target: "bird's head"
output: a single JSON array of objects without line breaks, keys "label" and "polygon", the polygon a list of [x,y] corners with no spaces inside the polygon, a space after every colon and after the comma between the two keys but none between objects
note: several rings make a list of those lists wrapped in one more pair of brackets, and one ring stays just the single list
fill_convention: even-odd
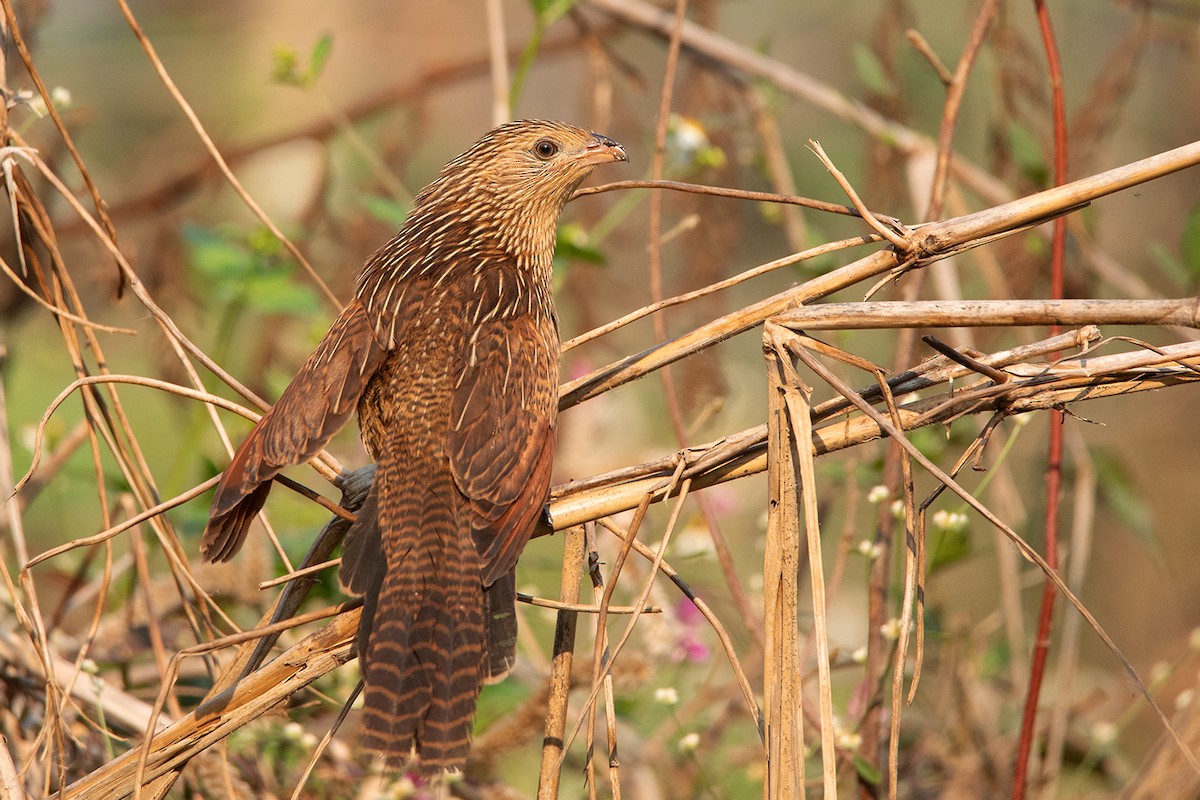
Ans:
[{"label": "bird's head", "polygon": [[493,203],[506,210],[520,209],[556,217],[579,184],[597,165],[629,160],[622,146],[608,137],[562,122],[538,120],[521,120],[503,125],[491,131],[464,153],[446,165],[438,182],[445,184],[464,184],[472,194],[482,193]]}]

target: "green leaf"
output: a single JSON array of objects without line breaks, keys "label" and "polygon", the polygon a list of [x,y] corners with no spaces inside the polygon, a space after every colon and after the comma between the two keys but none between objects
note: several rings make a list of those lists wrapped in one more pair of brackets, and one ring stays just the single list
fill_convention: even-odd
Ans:
[{"label": "green leaf", "polygon": [[1042,147],[1030,131],[1015,121],[1011,121],[1007,128],[1008,145],[1014,160],[1021,172],[1038,185],[1044,185],[1048,178],[1048,172]]},{"label": "green leaf", "polygon": [[911,432],[909,437],[914,446],[925,456],[935,460],[946,450],[948,442],[944,429],[933,427],[918,428]]},{"label": "green leaf", "polygon": [[284,246],[278,237],[265,225],[259,225],[246,236],[245,243],[255,256],[275,257],[284,254]]},{"label": "green leaf", "polygon": [[1004,674],[1011,662],[1011,653],[1009,649],[1007,638],[1003,636],[998,636],[993,638],[979,665],[981,678],[989,679]]},{"label": "green leaf", "polygon": [[928,566],[930,574],[940,569],[955,563],[969,556],[972,551],[971,542],[966,528],[957,530],[943,530],[934,532],[930,538],[929,549],[931,556]]},{"label": "green leaf", "polygon": [[579,0],[530,0],[531,7],[537,16],[541,25],[548,25],[559,19],[569,12],[571,8],[577,4]]},{"label": "green leaf", "polygon": [[253,258],[248,248],[213,229],[206,228],[196,225],[184,225],[183,232],[184,243],[188,246],[192,268],[210,281],[217,282],[244,277],[253,267]]},{"label": "green leaf", "polygon": [[504,681],[484,686],[479,697],[475,722],[475,731],[483,731],[511,716],[528,696],[530,692],[517,681]]},{"label": "green leaf", "polygon": [[853,759],[854,767],[857,774],[865,781],[873,785],[878,785],[882,784],[883,776],[878,768],[859,754],[854,754]]},{"label": "green leaf", "polygon": [[321,74],[330,56],[333,42],[333,37],[331,33],[324,33],[316,42],[310,55],[308,72],[307,76],[309,85],[314,84]]},{"label": "green leaf", "polygon": [[320,76],[331,54],[333,41],[332,34],[327,33],[318,38],[309,54],[307,69],[301,71],[299,54],[293,45],[287,44],[277,45],[272,52],[272,80],[277,83],[308,89],[313,87]]},{"label": "green leaf", "polygon": [[556,242],[555,258],[582,261],[595,264],[604,264],[605,260],[604,254],[591,244],[590,237],[586,229],[574,222],[561,227],[558,232]]},{"label": "green leaf", "polygon": [[391,198],[372,195],[366,195],[359,200],[366,211],[374,218],[384,223],[398,227],[402,224],[406,217],[410,208],[409,204],[402,204]]},{"label": "green leaf", "polygon": [[1188,285],[1191,277],[1189,269],[1176,256],[1172,249],[1157,241],[1149,243],[1149,253],[1164,274],[1177,286],[1183,287]]},{"label": "green leaf", "polygon": [[539,49],[546,28],[563,16],[576,4],[579,0],[528,0],[535,15],[535,24],[532,32],[512,74],[509,98],[509,105],[513,110],[517,107],[526,78]]},{"label": "green leaf", "polygon": [[869,91],[882,95],[890,95],[893,91],[893,85],[882,63],[870,48],[858,43],[854,48],[852,53],[855,70],[859,79]]},{"label": "green leaf", "polygon": [[1180,250],[1183,266],[1192,278],[1200,277],[1200,202],[1191,211],[1185,220],[1181,238]]},{"label": "green leaf", "polygon": [[226,232],[194,225],[184,226],[183,236],[189,250],[190,265],[203,284],[221,298],[242,303],[257,311],[274,314],[306,314],[319,310],[320,303],[314,288],[293,281],[294,263],[278,258],[280,244],[261,227],[245,232]]},{"label": "green leaf", "polygon": [[318,310],[319,306],[315,292],[311,287],[293,282],[290,274],[279,269],[269,273],[255,275],[244,282],[242,289],[242,298],[248,306],[262,313],[273,314],[302,315]]},{"label": "green leaf", "polygon": [[1106,451],[1097,451],[1093,455],[1096,471],[1098,488],[1102,502],[1110,509],[1120,522],[1124,524],[1146,548],[1147,552],[1160,561],[1163,555],[1160,543],[1156,539],[1153,512],[1135,483],[1125,463]]}]

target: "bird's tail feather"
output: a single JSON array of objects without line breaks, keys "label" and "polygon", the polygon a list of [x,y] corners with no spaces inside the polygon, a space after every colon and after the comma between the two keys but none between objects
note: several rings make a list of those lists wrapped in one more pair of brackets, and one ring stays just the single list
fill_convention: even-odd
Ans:
[{"label": "bird's tail feather", "polygon": [[516,598],[515,568],[502,575],[483,591],[486,653],[484,682],[489,684],[501,681],[511,672],[516,660],[515,652],[518,629],[515,607]]},{"label": "bird's tail feather", "polygon": [[364,592],[375,601],[364,606],[364,637],[360,636],[360,657],[366,685],[362,738],[363,746],[382,755],[391,767],[406,763],[414,749],[419,755],[419,769],[428,773],[462,767],[468,754],[477,696],[483,681],[485,640],[484,607],[477,554],[471,537],[459,533],[450,473],[430,475],[418,486],[405,486],[412,480],[390,480],[399,469],[385,458],[379,468],[371,498],[359,513],[362,520],[373,507],[378,509],[377,530],[367,522],[352,529],[343,562],[343,584],[356,591],[367,590],[371,577],[379,581],[379,592]]}]

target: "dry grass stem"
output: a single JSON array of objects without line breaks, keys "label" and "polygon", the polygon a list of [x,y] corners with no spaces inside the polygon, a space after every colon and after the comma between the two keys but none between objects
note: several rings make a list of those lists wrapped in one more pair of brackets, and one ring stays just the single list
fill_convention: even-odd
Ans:
[{"label": "dry grass stem", "polygon": [[[568,700],[571,688],[571,674],[578,617],[576,612],[563,609],[557,616],[549,686],[548,704],[538,784],[538,800],[553,800],[557,797],[565,751],[564,745],[568,712]],[[567,531],[564,541],[564,555],[559,600],[566,605],[578,603],[585,556],[585,534],[583,526],[577,526]]]},{"label": "dry grass stem", "polygon": [[805,356],[803,350],[793,351],[804,361],[805,365],[847,398],[925,468],[995,527],[1002,531],[1024,556],[1035,563],[1054,586],[1081,615],[1113,655],[1120,661],[1128,676],[1159,717],[1189,763],[1200,775],[1200,762],[1187,746],[1130,662],[1092,614],[1074,594],[1055,570],[1049,567],[1041,555],[1023,540],[1020,536],[918,450],[904,437],[903,432],[857,396],[852,389],[812,358]]},{"label": "dry grass stem", "polygon": [[812,390],[799,379],[787,355],[795,336],[769,322],[764,334],[778,354],[788,386],[781,390],[787,411],[789,447],[798,470],[796,480],[800,490],[809,567],[812,585],[813,627],[811,638],[816,641],[824,797],[837,797],[837,754],[830,663],[829,627],[819,515],[814,453],[811,447],[799,446],[797,442],[810,442],[812,438]]},{"label": "dry grass stem", "polygon": [[560,408],[566,408],[633,380],[750,329],[777,315],[903,266],[908,269],[1003,238],[1080,207],[1100,197],[1187,168],[1200,164],[1200,142],[1188,145],[979,212],[915,227],[907,238],[907,257],[886,249],[712,321],[642,353],[621,360],[564,384],[560,391]]},{"label": "dry grass stem", "polygon": [[780,315],[772,321],[796,330],[850,330],[894,328],[1084,325],[1172,325],[1193,328],[1200,327],[1200,298],[1190,297],[1178,299],[1143,300],[1109,300],[1087,299],[1053,300],[940,301],[849,303],[829,303],[800,307]]},{"label": "dry grass stem", "polygon": [[[1197,381],[1194,367],[1200,363],[1200,351],[1194,343],[1163,348],[1167,355],[1141,352],[1063,361],[1054,365],[1009,365],[1004,368],[1019,379],[1000,385],[988,385],[902,404],[898,410],[905,430],[943,423],[965,413],[978,414],[999,411],[1012,414],[1065,406],[1070,403],[1144,391]],[[650,490],[657,502],[662,496],[659,486],[668,471],[657,462],[650,462],[642,468],[630,469],[631,477],[616,476],[608,482],[577,488],[559,487],[553,491],[549,512],[556,530],[636,508]],[[767,470],[764,429],[756,427],[701,446],[694,446],[679,454],[689,463],[684,473],[698,489]],[[818,454],[832,452],[879,438],[882,432],[876,421],[867,417],[816,421],[813,443]],[[955,365],[959,376],[970,372]],[[907,386],[894,392],[913,391]]]},{"label": "dry grass stem", "polygon": [[803,686],[799,639],[798,584],[801,521],[800,500],[801,484],[797,438],[793,431],[784,393],[794,389],[785,372],[786,361],[772,332],[778,329],[768,328],[763,337],[768,379],[768,524],[765,544],[763,597],[764,611],[763,721],[766,750],[766,774],[763,786],[764,800],[794,800],[805,797],[805,759],[803,729]]},{"label": "dry grass stem", "polygon": [[57,796],[62,799],[117,800],[126,796],[136,784],[135,775],[140,773],[144,782],[160,777],[272,708],[315,680],[351,660],[361,611],[356,609],[340,615],[318,631],[308,636],[263,668],[243,678],[236,686],[201,706],[149,740],[147,748],[130,750],[104,767],[73,783]]}]

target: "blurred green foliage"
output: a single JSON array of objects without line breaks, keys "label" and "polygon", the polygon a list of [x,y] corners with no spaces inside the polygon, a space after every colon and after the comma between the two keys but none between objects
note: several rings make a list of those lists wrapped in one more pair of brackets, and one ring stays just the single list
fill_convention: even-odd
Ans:
[{"label": "blurred green foliage", "polygon": [[290,257],[283,257],[282,244],[262,226],[247,230],[227,225],[208,227],[192,223],[184,223],[181,232],[189,254],[189,264],[195,288],[218,302],[233,304],[263,313],[303,316],[317,312],[322,305],[314,287],[295,279],[296,265]]}]

